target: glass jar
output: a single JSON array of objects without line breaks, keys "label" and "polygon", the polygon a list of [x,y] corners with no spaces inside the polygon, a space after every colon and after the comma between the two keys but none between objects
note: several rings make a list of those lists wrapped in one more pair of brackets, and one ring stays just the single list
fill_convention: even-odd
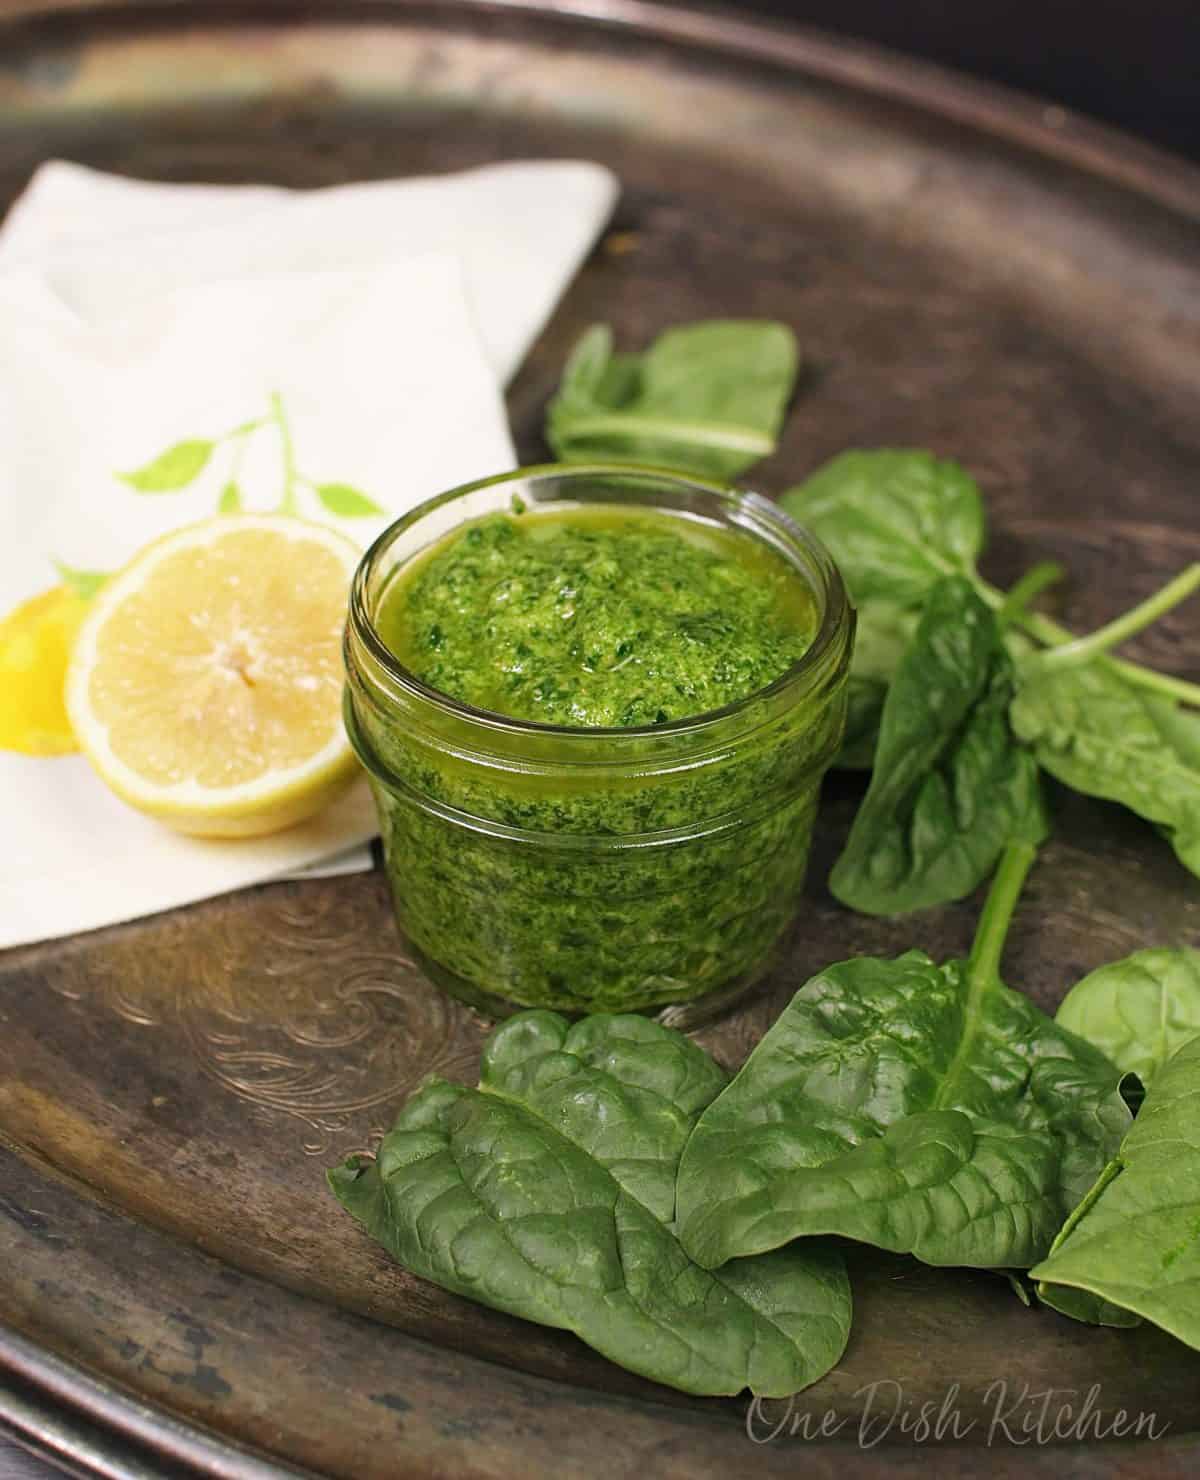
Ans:
[{"label": "glass jar", "polygon": [[[804,876],[821,779],[841,740],[854,617],[838,572],[823,547],[765,498],[632,467],[534,467],[459,488],[428,501],[391,525],[367,552],[353,581],[346,644],[346,728],[373,786],[396,916],[429,977],[446,991],[495,1017],[532,1005],[572,1013],[662,1010],[663,1019],[687,1027],[722,1010],[757,980],[795,910]],[[408,562],[461,523],[514,508],[514,499],[539,512],[599,503],[683,514],[767,544],[791,566],[810,594],[816,617],[814,641],[800,660],[770,686],[730,706],[693,718],[636,729],[572,729],[519,720],[473,708],[429,688],[403,667],[382,640],[376,623],[385,595]]]}]

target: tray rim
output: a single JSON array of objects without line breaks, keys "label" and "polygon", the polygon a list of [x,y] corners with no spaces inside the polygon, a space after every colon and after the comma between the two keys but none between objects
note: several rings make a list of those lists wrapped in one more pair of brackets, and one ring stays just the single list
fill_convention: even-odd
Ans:
[{"label": "tray rim", "polygon": [[310,22],[352,26],[427,12],[521,17],[635,35],[797,72],[949,121],[1083,172],[1200,222],[1200,164],[1046,97],[988,80],[878,44],[787,21],[744,17],[724,3],[650,0],[0,0],[0,44],[9,39],[5,32],[48,23],[126,25],[139,20],[213,25]]},{"label": "tray rim", "polygon": [[[726,8],[642,0],[0,0],[0,49],[47,26],[96,27],[101,34],[148,23],[160,30],[249,26],[400,24],[424,14],[437,18],[512,17],[664,43],[803,76],[948,122],[1133,194],[1171,214],[1200,223],[1200,166],[1117,128],[1044,99],[876,44],[789,22],[747,18]],[[195,1422],[0,1323],[0,1432],[68,1473],[83,1475],[197,1475],[232,1480],[319,1480],[318,1474]],[[1115,1472],[1131,1457],[1127,1443],[1112,1441],[1091,1448],[1087,1468],[1098,1477]],[[1165,1461],[1200,1458],[1200,1430],[1173,1434],[1153,1447]],[[1060,1464],[1064,1446],[1055,1445],[1023,1455],[1031,1473]],[[1012,1456],[972,1449],[973,1473],[998,1473]],[[830,1444],[829,1450],[855,1453],[848,1445]]]},{"label": "tray rim", "polygon": [[[336,1471],[309,1468],[199,1420],[184,1417],[159,1397],[147,1397],[122,1379],[109,1376],[0,1322],[0,1432],[44,1460],[86,1480],[331,1480]],[[784,1449],[789,1474],[805,1451],[839,1467],[849,1463],[853,1480],[888,1480],[897,1464],[936,1464],[943,1480],[1010,1476],[1015,1455],[1008,1447],[948,1444],[863,1446],[846,1439],[833,1439],[811,1449]],[[1079,1463],[1069,1472],[1095,1480],[1128,1474],[1130,1459],[1146,1450],[1147,1440],[1113,1438],[1085,1446],[1081,1443],[1043,1443],[1021,1449],[1021,1469],[1034,1480],[1058,1480],[1069,1454]],[[26,1156],[2,1135],[0,1148],[18,1160],[27,1175],[129,1221],[134,1216],[69,1175]],[[1200,1430],[1175,1431],[1153,1441],[1153,1454],[1164,1464],[1186,1461],[1193,1466],[1200,1457]],[[678,1443],[687,1428],[689,1412],[654,1400],[612,1393],[602,1399],[647,1422],[668,1413],[679,1418]],[[259,1273],[242,1275],[247,1291],[267,1287],[291,1305],[315,1303],[333,1319],[344,1313],[340,1307],[279,1285]],[[152,1238],[175,1247],[184,1263],[221,1263],[219,1256],[183,1242],[176,1235],[149,1225]],[[464,1354],[471,1367],[549,1386],[555,1381],[545,1376],[532,1377],[487,1357]],[[450,1473],[434,1457],[418,1452],[398,1475],[440,1477]],[[388,1329],[406,1346],[436,1354],[444,1350],[424,1338]],[[569,1388],[581,1400],[576,1419],[586,1415],[589,1398],[602,1396],[591,1388]],[[370,1318],[349,1312],[355,1322]],[[821,1475],[834,1473],[821,1464]]]},{"label": "tray rim", "polygon": [[319,1480],[315,1473],[261,1453],[231,1438],[182,1419],[157,1402],[135,1396],[130,1390],[50,1351],[12,1329],[0,1325],[0,1433],[40,1459],[80,1476],[123,1475],[127,1464],[136,1464],[138,1476],[151,1480],[173,1480],[181,1463],[190,1466],[190,1472],[231,1480]]}]

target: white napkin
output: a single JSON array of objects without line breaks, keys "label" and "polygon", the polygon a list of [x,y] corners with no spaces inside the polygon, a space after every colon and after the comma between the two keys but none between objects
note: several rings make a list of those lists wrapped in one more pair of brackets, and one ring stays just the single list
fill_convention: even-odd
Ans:
[{"label": "white napkin", "polygon": [[[512,373],[610,212],[616,187],[608,172],[589,164],[510,164],[443,178],[341,187],[303,195],[257,187],[160,186],[119,180],[58,162],[43,168],[0,232],[0,615],[55,581],[54,560],[84,570],[111,570],[158,533],[213,513],[235,465],[246,508],[272,508],[280,495],[279,440],[273,421],[242,439],[227,434],[282,407],[294,443],[296,464],[312,485],[352,486],[386,512],[368,517],[335,518],[307,485],[300,490],[301,512],[338,524],[364,544],[396,514],[443,488],[514,465],[498,378]],[[365,866],[361,845],[376,832],[369,796],[362,785],[314,821],[268,839],[229,843],[188,839],[138,815],[111,796],[80,757],[34,758],[0,750],[0,946],[53,937],[140,916],[288,873]],[[180,441],[221,439],[201,472],[177,492],[138,493],[116,475],[143,467]]]},{"label": "white napkin", "polygon": [[285,270],[380,265],[416,254],[448,252],[461,262],[467,299],[489,362],[503,383],[512,377],[613,208],[618,188],[612,174],[601,166],[577,161],[511,162],[450,175],[337,186],[308,192],[251,186],[164,185],[124,179],[56,160],[42,167],[6,220],[0,236],[0,269],[33,261],[62,299],[86,317],[106,318],[162,290],[190,287],[198,281],[233,275],[273,276]]}]

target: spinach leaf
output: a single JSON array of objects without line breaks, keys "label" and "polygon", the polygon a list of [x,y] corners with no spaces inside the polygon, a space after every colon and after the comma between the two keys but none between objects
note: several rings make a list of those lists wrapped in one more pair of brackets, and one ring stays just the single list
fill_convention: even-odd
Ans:
[{"label": "spinach leaf", "polygon": [[[1166,586],[1105,629],[1081,640],[1042,613],[1027,608],[1032,597],[1063,573],[1054,563],[1041,562],[1006,596],[977,574],[976,565],[985,541],[984,509],[977,485],[962,468],[920,450],[851,450],[829,461],[805,482],[780,496],[784,509],[819,536],[833,554],[854,600],[861,604],[880,597],[918,607],[937,580],[952,573],[966,576],[989,607],[1006,610],[1007,625],[1022,628],[1043,646],[1076,648],[1089,642],[1102,649],[1115,646],[1200,588],[1200,564],[1187,567]],[[1171,698],[1200,708],[1200,685],[1102,653],[1096,662],[1148,696]],[[1191,751],[1200,745],[1200,717],[1175,709],[1172,714],[1189,727]]]},{"label": "spinach leaf", "polygon": [[692,1393],[787,1395],[818,1379],[839,1358],[849,1333],[850,1292],[840,1254],[816,1244],[732,1264],[715,1276],[690,1262],[671,1230],[676,1164],[695,1119],[725,1083],[725,1073],[696,1045],[676,1032],[637,1016],[596,1016],[571,1027],[557,1014],[537,1011],[520,1014],[497,1029],[485,1047],[479,1090],[429,1080],[403,1110],[373,1163],[356,1157],[328,1174],[337,1199],[408,1269],[452,1291],[527,1319],[568,1330],[627,1369]]},{"label": "spinach leaf", "polygon": [[[1052,1286],[1035,1286],[1039,1302],[1082,1323],[1118,1328],[1135,1328],[1141,1324],[1141,1317],[1087,1291],[1072,1288],[1064,1285]],[[1052,1252],[1057,1245],[1052,1245]]]},{"label": "spinach leaf", "polygon": [[[858,603],[856,636],[847,688],[847,715],[845,738],[833,766],[842,769],[872,769],[887,690],[915,633],[921,612],[919,607],[907,607],[891,601],[879,599]],[[1039,587],[1061,576],[1061,568],[1044,562],[1027,574],[997,611],[1005,646],[1015,662],[1039,651],[1035,642],[1003,620],[1003,610],[1015,617],[1024,612],[1024,602],[1010,604],[1014,595],[1021,596],[1021,585],[1031,584],[1030,577],[1037,577]]]},{"label": "spinach leaf", "polygon": [[1108,663],[1095,660],[1075,666],[1047,668],[1034,659],[1018,669],[1018,690],[1010,711],[1015,734],[1032,747],[1040,764],[1059,780],[1081,793],[1121,803],[1164,829],[1182,863],[1200,876],[1200,743],[1190,714],[1130,683]]},{"label": "spinach leaf", "polygon": [[873,767],[883,706],[886,698],[887,684],[881,679],[857,677],[851,672],[848,678],[846,696],[847,703],[845,727],[841,745],[832,763],[834,770],[867,771]]},{"label": "spinach leaf", "polygon": [[[1034,1288],[1041,1303],[1082,1323],[1120,1328],[1131,1328],[1141,1325],[1140,1317],[1088,1290],[1062,1285],[1050,1285],[1034,1282]],[[1074,1210],[1053,1242],[1048,1258],[1052,1257],[1083,1215],[1090,1208],[1117,1163],[1111,1161],[1101,1174],[1100,1178],[1079,1206]]]},{"label": "spinach leaf", "polygon": [[568,360],[559,390],[547,409],[546,437],[557,456],[567,462],[603,460],[649,464],[718,479],[730,479],[773,451],[795,383],[799,358],[794,335],[786,326],[768,321],[710,320],[668,330],[643,355],[614,355],[610,328],[596,324],[584,334]]},{"label": "spinach leaf", "polygon": [[1200,1348],[1200,1116],[1200,1039],[1191,1039],[1157,1073],[1140,1112],[1111,1164],[1107,1166],[1046,1259],[1031,1271],[1044,1298],[1052,1298],[1065,1289],[1085,1292],[1106,1303],[1150,1320],[1194,1348]]},{"label": "spinach leaf", "polygon": [[1156,694],[1143,691],[1141,698],[1149,710],[1160,731],[1187,764],[1200,774],[1200,713]]},{"label": "spinach leaf", "polygon": [[1187,948],[1173,949],[1157,948],[1135,952],[1125,959],[1102,966],[1085,977],[1070,990],[1057,1011],[1056,1021],[1102,1051],[1119,1069],[1136,1074],[1147,1088],[1167,1060],[1190,1039],[1200,1034],[1200,951]]},{"label": "spinach leaf", "polygon": [[854,601],[864,603],[880,597],[907,606],[919,605],[938,581],[949,574],[972,575],[986,538],[982,500],[977,485],[961,467],[920,450],[846,451],[779,499],[783,509],[823,541],[838,565]]},{"label": "spinach leaf", "polygon": [[669,1225],[674,1217],[674,1183],[678,1159],[696,1118],[724,1086],[728,1078],[716,1061],[684,1035],[638,1015],[593,1015],[570,1026],[560,1014],[534,1009],[518,1014],[493,1031],[483,1048],[479,1087],[526,1105],[602,1165],[661,1222]]},{"label": "spinach leaf", "polygon": [[996,620],[963,577],[947,577],[931,589],[919,625],[885,696],[872,778],[843,851],[830,876],[829,887],[837,899],[860,912],[892,915],[966,897],[989,874],[1006,843],[1018,838],[1038,842],[1045,834],[1036,761],[1012,736],[1007,715],[1014,690],[1013,667]]},{"label": "spinach leaf", "polygon": [[889,686],[916,628],[919,612],[892,602],[878,600],[858,604],[854,650],[847,685],[847,718],[842,746],[833,764],[840,769],[872,769],[883,708]]},{"label": "spinach leaf", "polygon": [[1112,1156],[1131,1118],[1119,1091],[1119,1073],[1099,1051],[1068,1033],[999,979],[1001,945],[1034,848],[1020,843],[1007,849],[990,892],[970,959],[939,964],[915,949],[893,959],[858,958],[828,967],[802,987],[730,1084],[701,1115],[680,1160],[676,1212],[682,1245],[697,1262],[709,1268],[813,1234],[837,1234],[939,1265],[1024,1268],[1045,1255],[1064,1219]]}]

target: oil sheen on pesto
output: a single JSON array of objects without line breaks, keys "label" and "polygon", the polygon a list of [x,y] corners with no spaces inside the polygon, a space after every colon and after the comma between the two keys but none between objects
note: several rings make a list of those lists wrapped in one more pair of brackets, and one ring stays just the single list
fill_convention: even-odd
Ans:
[{"label": "oil sheen on pesto", "polygon": [[809,593],[781,558],[758,542],[677,515],[604,506],[533,513],[494,513],[450,534],[410,568],[388,594],[379,618],[380,634],[408,669],[432,688],[475,707],[519,719],[572,728],[651,726],[718,710],[767,686],[801,657],[811,642],[814,619]]}]

